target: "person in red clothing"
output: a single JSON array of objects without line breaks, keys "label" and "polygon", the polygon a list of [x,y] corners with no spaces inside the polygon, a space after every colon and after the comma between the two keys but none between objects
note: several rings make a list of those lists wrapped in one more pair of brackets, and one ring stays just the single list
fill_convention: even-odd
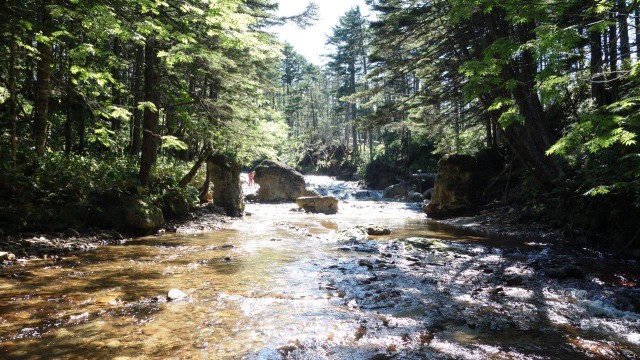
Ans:
[{"label": "person in red clothing", "polygon": [[254,185],[254,181],[255,171],[251,171],[253,172],[250,172],[248,176],[249,180],[249,187],[253,187]]}]

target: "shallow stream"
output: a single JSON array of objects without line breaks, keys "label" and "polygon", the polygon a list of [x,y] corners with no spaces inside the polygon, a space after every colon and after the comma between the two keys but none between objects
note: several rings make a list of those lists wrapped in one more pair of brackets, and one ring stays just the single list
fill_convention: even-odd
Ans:
[{"label": "shallow stream", "polygon": [[[469,236],[428,222],[417,204],[354,200],[346,195],[337,215],[311,215],[291,210],[295,205],[248,204],[249,216],[231,223],[227,230],[195,235],[161,235],[142,238],[57,260],[32,260],[0,269],[0,358],[5,359],[111,359],[186,358],[207,359],[487,359],[603,358],[612,359],[637,359],[640,355],[640,279],[637,262],[615,260],[583,250],[563,250],[533,239],[510,241]],[[369,223],[391,228],[392,235],[342,240],[338,231]],[[169,289],[181,289],[187,296],[179,301],[166,301]],[[345,191],[358,191],[345,183]]]}]

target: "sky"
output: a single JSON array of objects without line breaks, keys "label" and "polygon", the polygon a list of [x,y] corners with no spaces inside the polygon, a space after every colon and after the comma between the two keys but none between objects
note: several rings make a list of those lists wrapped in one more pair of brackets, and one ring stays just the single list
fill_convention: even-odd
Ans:
[{"label": "sky", "polygon": [[[330,48],[325,45],[326,41],[326,36],[332,33],[332,28],[337,25],[340,17],[353,7],[359,6],[363,16],[367,16],[369,12],[364,0],[314,0],[319,8],[319,20],[312,26],[305,29],[299,29],[295,24],[289,24],[275,29],[281,40],[289,42],[295,49],[309,61],[320,66],[328,61],[321,56],[330,52]],[[303,0],[279,0],[279,15],[294,15],[303,11],[309,1]]]}]

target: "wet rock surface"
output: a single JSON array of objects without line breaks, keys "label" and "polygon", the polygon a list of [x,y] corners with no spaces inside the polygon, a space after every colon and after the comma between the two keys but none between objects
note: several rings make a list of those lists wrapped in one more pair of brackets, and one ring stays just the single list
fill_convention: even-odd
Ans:
[{"label": "wet rock surface", "polygon": [[[640,304],[630,305],[627,299],[640,294],[638,288],[616,288],[613,284],[604,282],[598,273],[610,266],[602,255],[582,253],[589,263],[600,262],[601,266],[592,267],[590,274],[571,265],[563,267],[549,259],[568,256],[550,246],[543,249],[504,249],[475,245],[451,243],[429,238],[410,238],[388,242],[352,241],[350,246],[370,248],[366,253],[344,253],[358,256],[343,256],[333,265],[324,269],[322,279],[323,287],[333,295],[333,302],[352,309],[352,345],[346,350],[331,342],[300,343],[289,353],[298,359],[330,349],[329,353],[344,356],[357,353],[365,358],[413,359],[556,358],[637,358],[640,344]],[[597,343],[587,339],[589,331],[596,328],[610,341]],[[638,275],[638,263],[630,262],[627,270]]]}]

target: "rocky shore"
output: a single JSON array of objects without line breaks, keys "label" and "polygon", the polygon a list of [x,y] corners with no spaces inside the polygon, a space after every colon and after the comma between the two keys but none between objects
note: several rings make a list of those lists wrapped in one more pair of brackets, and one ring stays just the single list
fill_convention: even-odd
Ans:
[{"label": "rocky shore", "polygon": [[551,242],[555,242],[565,240],[568,234],[568,229],[555,228],[550,225],[541,223],[537,221],[532,217],[528,208],[516,205],[517,206],[488,206],[471,215],[429,220],[437,223],[479,235],[492,237],[528,238],[534,240],[542,240]]},{"label": "rocky shore", "polygon": [[[132,235],[120,233],[114,230],[92,229],[81,232],[71,229],[61,233],[23,233],[0,238],[0,265],[7,265],[19,260],[34,259],[59,259],[66,255],[78,252],[89,251],[101,246],[122,244],[132,239]],[[168,221],[154,236],[166,233],[190,234],[220,230],[232,219],[223,214],[223,209],[210,204],[198,207],[182,219]]]}]

